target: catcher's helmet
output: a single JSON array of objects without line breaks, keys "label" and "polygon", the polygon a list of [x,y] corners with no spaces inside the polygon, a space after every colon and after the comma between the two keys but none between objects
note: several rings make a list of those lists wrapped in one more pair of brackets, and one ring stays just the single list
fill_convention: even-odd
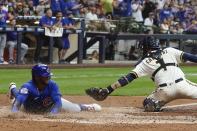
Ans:
[{"label": "catcher's helmet", "polygon": [[52,74],[50,71],[49,67],[47,65],[43,64],[37,64],[33,66],[32,69],[32,76],[37,76],[46,77],[50,77]]},{"label": "catcher's helmet", "polygon": [[147,37],[144,44],[146,45],[143,45],[147,47],[147,49],[159,49],[160,48],[159,45],[159,40],[153,37]]},{"label": "catcher's helmet", "polygon": [[145,55],[149,52],[148,51],[152,50],[156,50],[160,49],[159,42],[159,40],[151,36],[149,37],[147,37],[142,40],[141,42],[140,40],[139,47],[139,48],[143,50],[143,56],[147,56]]}]

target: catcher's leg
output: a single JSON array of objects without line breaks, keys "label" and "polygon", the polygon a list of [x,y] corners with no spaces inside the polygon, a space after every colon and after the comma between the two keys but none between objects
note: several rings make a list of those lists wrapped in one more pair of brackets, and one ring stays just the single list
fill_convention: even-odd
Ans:
[{"label": "catcher's leg", "polygon": [[179,98],[184,98],[193,99],[197,99],[197,84],[192,82],[188,80],[184,80],[181,82],[177,83],[177,86],[179,90]]},{"label": "catcher's leg", "polygon": [[88,111],[100,111],[101,110],[101,106],[97,104],[79,104],[73,103],[63,98],[61,98],[62,104],[62,109],[66,111],[73,112]]},{"label": "catcher's leg", "polygon": [[158,112],[162,109],[160,108],[165,105],[162,101],[159,101],[152,98],[147,98],[143,101],[143,105],[146,112]]},{"label": "catcher's leg", "polygon": [[177,92],[176,88],[172,87],[169,87],[168,86],[164,87],[158,88],[144,100],[143,105],[145,109],[146,112],[156,112],[161,111],[161,107],[165,105],[167,103],[177,98]]},{"label": "catcher's leg", "polygon": [[167,103],[175,99],[187,98],[190,99],[197,99],[197,84],[189,81],[187,80],[183,80],[183,81],[176,83],[172,84],[174,85],[163,87],[164,88],[159,88],[149,96],[145,99],[143,104],[145,109],[145,111],[160,111],[161,107],[165,105]]}]

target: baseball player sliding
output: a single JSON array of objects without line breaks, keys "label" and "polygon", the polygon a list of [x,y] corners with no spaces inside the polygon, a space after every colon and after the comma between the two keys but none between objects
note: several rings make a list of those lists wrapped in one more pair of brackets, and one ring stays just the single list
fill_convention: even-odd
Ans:
[{"label": "baseball player sliding", "polygon": [[92,97],[96,100],[101,101],[106,99],[108,95],[118,88],[122,87],[128,84],[134,80],[143,76],[149,76],[153,80],[156,85],[156,90],[151,94],[143,101],[143,105],[145,109],[145,111],[150,112],[154,112],[161,111],[161,107],[167,103],[171,101],[176,99],[183,98],[193,99],[197,98],[197,84],[193,83],[186,79],[184,74],[180,68],[178,67],[181,62],[189,61],[197,63],[197,56],[170,47],[163,49],[159,49],[159,41],[153,37],[147,37],[143,44],[144,56],[142,59],[131,72],[124,76],[120,78],[114,83],[105,88],[98,88],[94,87],[86,90],[87,94]]},{"label": "baseball player sliding", "polygon": [[21,105],[23,105],[24,109],[26,112],[39,113],[44,113],[57,114],[62,109],[68,111],[76,112],[85,111],[99,111],[101,110],[101,106],[97,104],[76,104],[66,100],[62,98],[58,86],[54,81],[50,80],[52,74],[48,66],[43,64],[38,64],[32,67],[32,80],[28,81],[28,82],[23,84],[21,88],[18,90],[15,83],[11,83],[9,89],[9,98],[13,101],[12,108],[12,112],[17,112],[21,109]]}]

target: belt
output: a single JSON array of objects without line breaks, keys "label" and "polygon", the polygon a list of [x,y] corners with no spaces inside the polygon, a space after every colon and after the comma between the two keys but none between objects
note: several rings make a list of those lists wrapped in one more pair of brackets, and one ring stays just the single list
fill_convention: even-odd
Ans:
[{"label": "belt", "polygon": [[[175,79],[175,83],[181,82],[183,79],[184,78],[180,78],[176,80]],[[163,87],[167,86],[167,83],[162,83],[164,84],[160,84],[159,87]]]}]

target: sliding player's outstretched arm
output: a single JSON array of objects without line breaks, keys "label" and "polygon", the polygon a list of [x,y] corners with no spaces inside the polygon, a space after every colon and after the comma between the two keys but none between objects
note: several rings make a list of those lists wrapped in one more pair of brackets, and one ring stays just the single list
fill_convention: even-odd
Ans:
[{"label": "sliding player's outstretched arm", "polygon": [[28,92],[27,88],[21,88],[19,91],[18,95],[15,97],[15,100],[13,104],[12,105],[12,110],[11,108],[12,112],[18,112],[19,111],[21,106],[26,100],[28,96]]}]

